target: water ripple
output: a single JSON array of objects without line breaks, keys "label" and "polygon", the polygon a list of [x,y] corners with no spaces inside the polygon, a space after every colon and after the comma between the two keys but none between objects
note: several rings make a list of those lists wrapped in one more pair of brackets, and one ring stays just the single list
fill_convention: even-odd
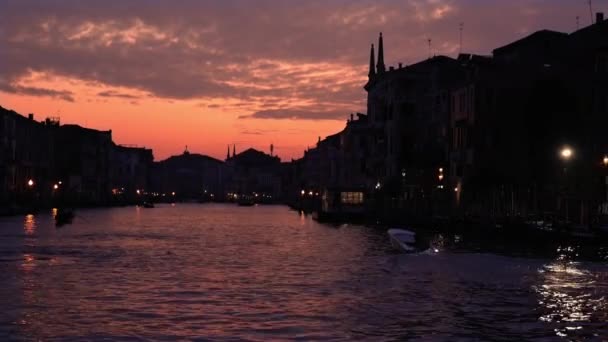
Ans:
[{"label": "water ripple", "polygon": [[457,246],[463,237],[435,236],[432,241],[441,241],[440,252],[401,256],[390,250],[385,233],[376,229],[349,225],[325,226],[280,206],[246,208],[223,205],[178,205],[145,210],[130,207],[80,211],[74,224],[56,230],[49,215],[3,218],[0,225],[0,340],[39,340],[66,341],[99,340],[138,341],[146,340],[251,341],[282,340],[499,340],[608,339],[608,268],[605,263],[576,261],[580,246],[563,246],[555,258],[524,258],[472,252],[478,248],[463,249]]}]

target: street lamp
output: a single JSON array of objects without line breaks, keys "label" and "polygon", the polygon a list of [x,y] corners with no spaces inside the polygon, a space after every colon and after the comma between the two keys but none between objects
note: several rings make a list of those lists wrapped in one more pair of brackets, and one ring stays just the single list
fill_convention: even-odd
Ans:
[{"label": "street lamp", "polygon": [[560,154],[563,160],[568,160],[572,157],[574,152],[573,151],[571,148],[566,146],[567,147],[562,148],[561,152],[560,150]]},{"label": "street lamp", "polygon": [[[605,191],[606,201],[602,206],[602,213],[605,214],[606,214],[606,212],[608,204],[608,175],[605,175],[604,179],[605,187]],[[604,155],[603,159],[602,160],[603,166],[606,168],[608,168],[608,155]]]},{"label": "street lamp", "polygon": [[[565,202],[565,220],[567,224],[569,217],[569,200],[568,198],[569,194],[567,174],[567,168],[564,164],[564,175],[563,179],[564,185],[563,184],[564,189],[563,198]],[[572,158],[574,151],[568,146],[564,146],[560,152],[560,156],[564,162],[568,162]]]}]

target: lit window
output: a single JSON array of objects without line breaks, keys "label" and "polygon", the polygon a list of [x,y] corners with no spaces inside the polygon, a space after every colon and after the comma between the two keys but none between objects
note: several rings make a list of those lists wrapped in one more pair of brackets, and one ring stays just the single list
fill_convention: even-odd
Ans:
[{"label": "lit window", "polygon": [[341,203],[346,204],[363,204],[363,193],[361,192],[341,192]]}]

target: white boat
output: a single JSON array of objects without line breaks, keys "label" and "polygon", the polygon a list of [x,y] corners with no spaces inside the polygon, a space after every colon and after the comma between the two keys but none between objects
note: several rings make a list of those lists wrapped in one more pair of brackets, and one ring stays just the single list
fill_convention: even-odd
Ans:
[{"label": "white boat", "polygon": [[389,229],[388,232],[390,239],[391,244],[397,249],[403,252],[413,252],[416,250],[414,246],[416,239],[415,234],[416,233],[408,230],[398,229]]}]

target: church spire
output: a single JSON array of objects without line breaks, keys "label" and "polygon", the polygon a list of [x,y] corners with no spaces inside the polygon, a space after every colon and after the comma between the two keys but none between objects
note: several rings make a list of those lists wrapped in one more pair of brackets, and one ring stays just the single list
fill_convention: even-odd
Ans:
[{"label": "church spire", "polygon": [[371,79],[376,74],[375,67],[375,61],[374,44],[371,44],[370,59],[369,70],[368,77]]},{"label": "church spire", "polygon": [[227,155],[226,160],[230,159],[230,149],[228,144],[227,149]]},{"label": "church spire", "polygon": [[386,69],[385,66],[384,61],[383,40],[382,33],[381,31],[379,35],[378,52],[377,73],[379,74],[384,73]]},{"label": "church spire", "polygon": [[235,157],[236,155],[235,148],[235,144],[233,144],[233,152],[232,157]]}]

